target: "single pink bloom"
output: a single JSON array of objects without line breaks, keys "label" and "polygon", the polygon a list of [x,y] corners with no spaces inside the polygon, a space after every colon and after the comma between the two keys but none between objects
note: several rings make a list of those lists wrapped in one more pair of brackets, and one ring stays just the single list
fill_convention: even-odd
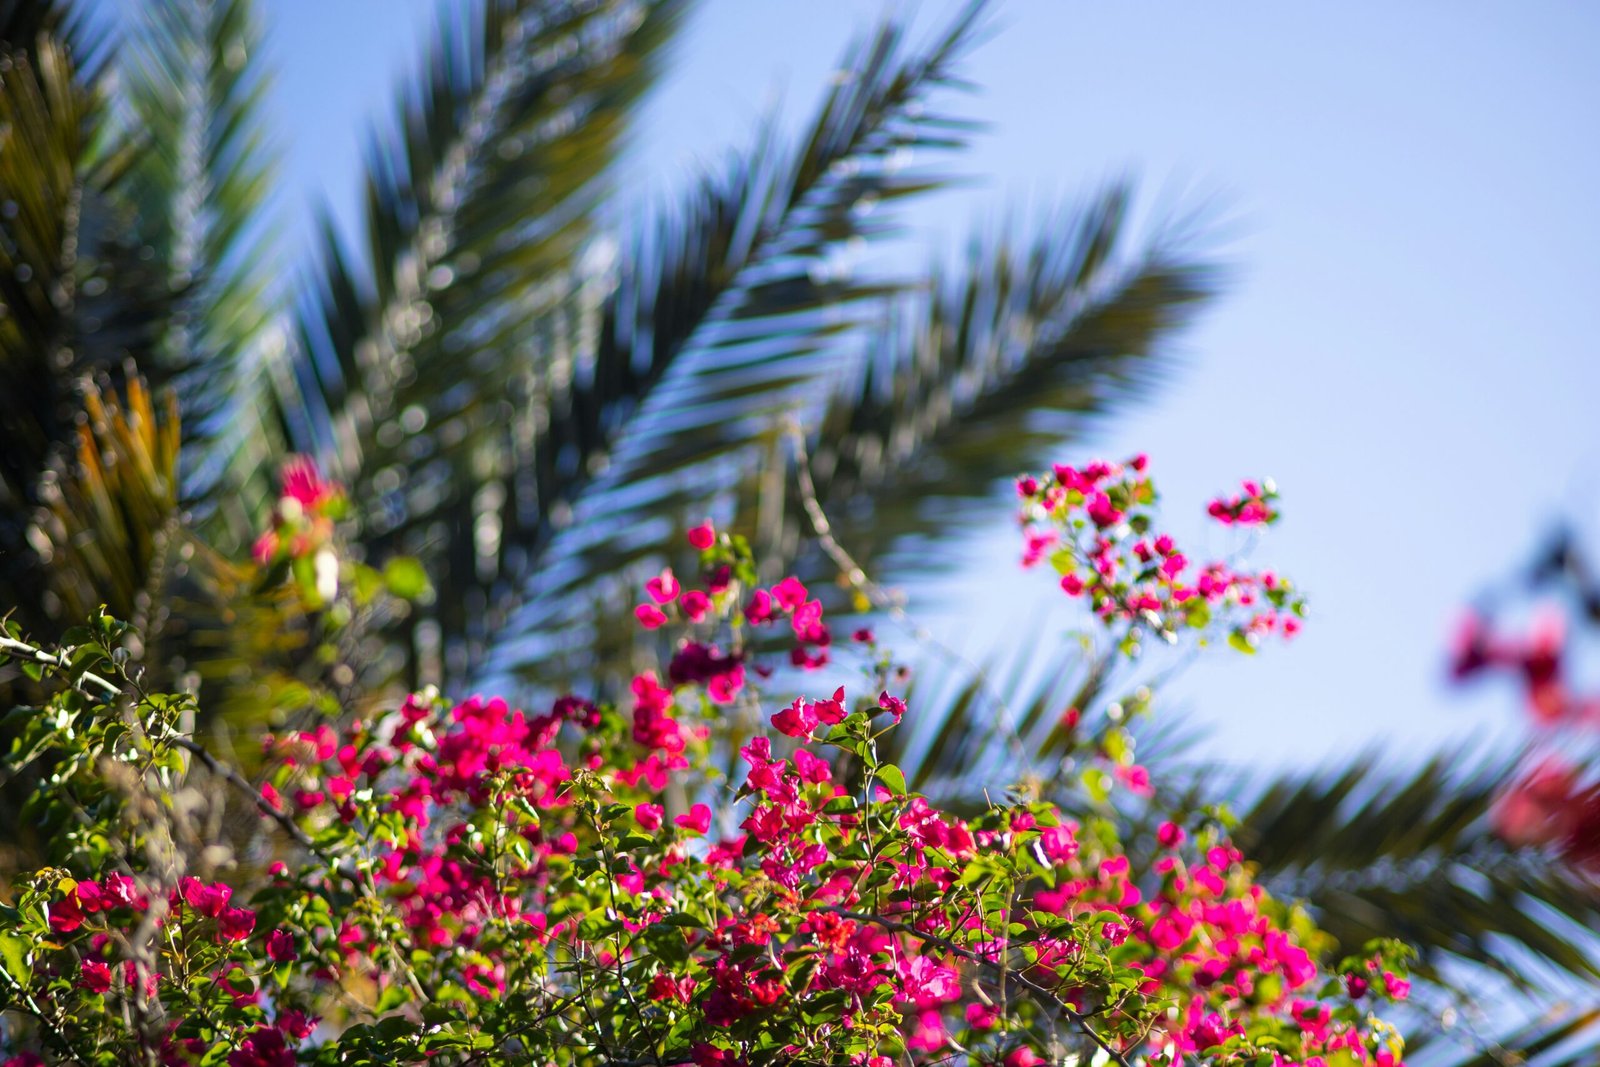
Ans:
[{"label": "single pink bloom", "polygon": [[807,738],[818,724],[818,718],[813,705],[805,702],[800,698],[796,698],[792,705],[773,715],[771,720],[775,729],[787,736],[798,738]]},{"label": "single pink bloom", "polygon": [[640,803],[634,807],[634,816],[640,827],[648,831],[655,831],[661,826],[664,815],[664,810],[661,805],[648,803]]},{"label": "single pink bloom", "polygon": [[711,820],[711,810],[707,804],[698,803],[692,806],[688,814],[677,816],[674,821],[679,826],[697,833],[703,834],[709,831]]},{"label": "single pink bloom", "polygon": [[82,965],[78,986],[91,993],[102,994],[110,990],[112,982],[112,975],[109,965],[103,962],[95,960],[85,960]]},{"label": "single pink bloom", "polygon": [[670,602],[678,596],[681,586],[669,567],[663,570],[659,576],[650,579],[646,584],[646,590],[649,596],[658,604],[665,604]]},{"label": "single pink bloom", "polygon": [[254,928],[256,917],[254,912],[246,908],[232,907],[222,912],[218,917],[218,929],[222,938],[231,941],[241,941],[246,939]]},{"label": "single pink bloom", "polygon": [[772,596],[783,609],[792,611],[807,601],[807,589],[796,577],[791,576],[784,579],[772,588]]},{"label": "single pink bloom", "polygon": [[278,929],[271,932],[267,938],[267,952],[270,959],[278,963],[291,962],[298,958],[293,936],[288,930]]},{"label": "single pink bloom", "polygon": [[276,555],[278,550],[279,541],[276,531],[269,530],[263,533],[255,542],[252,548],[252,556],[256,563],[263,566],[269,564]]},{"label": "single pink bloom", "polygon": [[201,915],[211,918],[218,918],[227,906],[232,894],[232,887],[220,883],[207,885],[192,877],[186,877],[180,880],[180,890],[183,900],[195,911]]},{"label": "single pink bloom", "polygon": [[284,462],[280,472],[283,497],[295,500],[308,511],[334,495],[338,491],[333,484],[323,480],[313,459],[305,456],[293,456]]},{"label": "single pink bloom", "polygon": [[711,601],[707,594],[698,590],[684,591],[679,601],[680,607],[686,617],[692,622],[699,622],[703,620],[711,606]]}]

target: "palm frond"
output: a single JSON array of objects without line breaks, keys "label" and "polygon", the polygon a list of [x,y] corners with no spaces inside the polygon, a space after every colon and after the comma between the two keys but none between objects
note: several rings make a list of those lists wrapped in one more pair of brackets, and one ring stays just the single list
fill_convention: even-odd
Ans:
[{"label": "palm frond", "polygon": [[[263,43],[253,0],[175,0],[141,7],[124,48],[122,90],[117,97],[125,137],[136,150],[135,163],[118,188],[135,240],[162,273],[176,303],[146,362],[158,368],[182,398],[187,499],[202,500],[229,460],[263,467],[260,434],[246,432],[240,421],[253,417],[260,388],[252,377],[276,309],[271,277],[272,241],[263,215],[273,174],[264,126],[264,98],[271,84],[263,69]],[[231,506],[250,508],[235,498]]]},{"label": "palm frond", "polygon": [[67,0],[0,0],[0,51],[23,55],[33,62],[38,62],[41,38],[50,42],[50,47],[63,47],[70,53],[75,67],[84,73],[86,83],[95,81],[105,59],[106,34],[92,21],[89,6]]},{"label": "palm frond", "polygon": [[1242,815],[1238,838],[1247,855],[1260,865],[1262,880],[1279,895],[1303,899],[1348,952],[1379,936],[1399,937],[1420,949],[1424,975],[1439,979],[1443,966],[1457,960],[1489,967],[1524,989],[1533,981],[1531,962],[1581,982],[1600,978],[1600,962],[1593,937],[1583,932],[1600,928],[1600,888],[1562,859],[1543,850],[1510,846],[1492,834],[1487,816],[1498,785],[1508,780],[1520,752],[1478,757],[1459,751],[1440,754],[1415,771],[1396,771],[1370,753],[1331,773],[1286,777],[1268,785]]},{"label": "palm frond", "polygon": [[[142,631],[141,660],[164,679],[171,657],[183,655],[183,613],[173,601],[180,588],[193,586],[191,571],[197,570],[178,500],[179,439],[176,402],[170,394],[159,401],[136,374],[127,378],[121,399],[115,390],[91,379],[80,384],[83,411],[73,430],[74,447],[54,459],[37,482],[38,503],[16,518],[26,524],[26,559],[38,590],[35,600],[15,603],[14,619],[32,633],[59,634],[104,609],[115,617],[136,623]],[[0,677],[0,698],[22,703],[33,690],[25,679],[14,672]]]},{"label": "palm frond", "polygon": [[6,603],[36,605],[42,591],[25,538],[29,510],[35,501],[35,482],[53,448],[66,437],[72,419],[71,386],[62,382],[62,371],[74,363],[63,318],[73,295],[78,216],[74,209],[87,150],[87,129],[95,104],[92,94],[78,82],[64,47],[50,37],[38,38],[32,58],[22,52],[0,52],[0,189],[6,190],[4,211],[0,213],[0,373],[8,385],[0,399],[3,445],[0,449],[0,557],[3,561]]},{"label": "palm frond", "polygon": [[376,557],[399,550],[424,557],[442,589],[461,587],[463,603],[440,602],[438,617],[452,638],[480,611],[502,555],[486,545],[484,530],[504,508],[528,509],[507,490],[513,471],[524,461],[563,353],[549,351],[544,340],[597,292],[578,269],[635,103],[654,81],[662,53],[682,19],[688,0],[486,0],[441,7],[440,26],[419,89],[405,99],[392,136],[375,136],[368,151],[366,265],[353,262],[326,226],[320,275],[304,299],[289,356],[277,369],[278,419],[292,447],[314,454],[366,502],[370,513],[363,539]]},{"label": "palm frond", "polygon": [[1449,1032],[1419,1040],[1407,1040],[1407,1062],[1422,1067],[1588,1067],[1600,1058],[1600,1008],[1590,1006],[1561,1006],[1542,1013],[1540,1017],[1492,1038]]},{"label": "palm frond", "polygon": [[368,271],[353,265],[325,225],[322,276],[302,311],[291,393],[283,401],[295,445],[316,450],[346,481],[373,477],[414,450],[423,425],[437,439],[441,423],[464,433],[477,415],[490,416],[532,355],[526,335],[535,319],[557,307],[623,137],[628,110],[653,81],[658,55],[682,16],[683,0],[539,3],[528,0],[491,0],[441,8],[439,31],[419,89],[405,99],[393,138],[374,136],[368,151],[367,206]]},{"label": "palm frond", "polygon": [[818,496],[841,540],[869,571],[881,554],[907,542],[917,544],[916,568],[923,571],[937,562],[939,537],[958,535],[993,502],[996,482],[1048,460],[1092,420],[1140,393],[1166,369],[1175,335],[1217,294],[1221,271],[1205,241],[1181,226],[1157,233],[1141,248],[1129,223],[1131,191],[1114,184],[1075,209],[1062,209],[1028,229],[1038,236],[1019,248],[1009,226],[990,239],[975,239],[960,272],[936,270],[928,293],[897,308],[859,375],[834,397],[815,436],[812,466]]},{"label": "palm frond", "polygon": [[742,465],[773,435],[776,415],[816,395],[816,386],[836,369],[834,337],[862,323],[868,300],[887,291],[876,281],[826,277],[820,269],[831,251],[888,226],[859,209],[864,200],[891,201],[929,189],[938,178],[897,167],[905,152],[959,143],[962,124],[923,109],[928,93],[954,80],[953,65],[973,36],[980,8],[974,4],[925,50],[907,50],[904,26],[887,22],[846,60],[849,78],[833,88],[797,149],[784,149],[770,130],[718,176],[705,179],[680,211],[640,227],[613,283],[601,295],[587,344],[582,323],[551,323],[548,362],[528,409],[531,424],[518,451],[520,477],[508,482],[491,517],[504,561],[487,560],[510,595],[527,603],[510,625],[493,597],[467,642],[482,646],[503,627],[492,670],[548,678],[561,676],[561,652],[594,649],[586,598],[603,593],[595,576],[614,577],[654,550],[661,532],[617,516],[673,514],[730,486]]}]

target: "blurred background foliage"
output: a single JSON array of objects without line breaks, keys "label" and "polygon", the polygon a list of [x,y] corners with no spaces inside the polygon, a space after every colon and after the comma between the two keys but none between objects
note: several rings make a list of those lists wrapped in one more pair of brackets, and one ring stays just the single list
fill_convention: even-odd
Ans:
[{"label": "blurred background foliage", "polygon": [[[973,233],[963,256],[899,276],[859,276],[839,267],[842,251],[895,231],[897,205],[945,185],[977,124],[965,109],[962,59],[985,32],[983,3],[926,37],[890,17],[859,39],[798,138],[771,124],[660,206],[618,228],[603,222],[619,153],[685,19],[690,0],[479,0],[441,5],[436,37],[366,152],[364,246],[344,248],[327,222],[313,261],[287,271],[267,212],[275,136],[263,121],[262,12],[249,0],[144,0],[114,18],[80,0],[0,0],[0,603],[45,642],[104,602],[144,632],[143,667],[163,685],[202,685],[227,737],[279,724],[328,672],[233,563],[269,520],[278,458],[310,454],[358,503],[347,541],[369,564],[414,555],[432,578],[428,597],[376,619],[340,657],[362,671],[339,679],[340,699],[377,701],[426,682],[457,691],[492,684],[534,702],[570,685],[608,694],[645,654],[625,608],[684,528],[707,515],[750,537],[763,559],[831,592],[830,611],[875,613],[812,538],[796,467],[803,460],[834,537],[868,573],[894,552],[939,567],[937,547],[998,506],[1009,475],[1060,455],[1092,417],[1116,409],[1162,375],[1175,338],[1222,288],[1222,252],[1202,215],[1137,228],[1126,183]],[[1234,800],[1242,842],[1276,892],[1302,899],[1350,950],[1377,933],[1401,935],[1424,951],[1417,1063],[1578,1063],[1600,1056],[1597,887],[1551,855],[1498,842],[1485,815],[1512,757],[1446,753],[1417,769],[1362,755],[1330,774],[1234,779],[1191,763],[1172,728],[1145,735],[1140,758],[1188,788],[1188,804]],[[918,727],[895,755],[922,790],[974,804],[974,783],[1033,778],[1065,789],[1063,707],[1094,717],[1137,711],[1138,680],[1116,677],[1092,650],[1049,675],[1059,639],[1043,634],[986,670],[950,659],[916,683]],[[6,677],[7,706],[28,700],[26,679]],[[1466,1040],[1427,1038],[1442,1020]]]}]

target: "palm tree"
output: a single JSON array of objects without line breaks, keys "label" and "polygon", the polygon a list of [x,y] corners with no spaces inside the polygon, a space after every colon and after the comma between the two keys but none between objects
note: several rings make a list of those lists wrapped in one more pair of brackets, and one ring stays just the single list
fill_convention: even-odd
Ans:
[{"label": "palm tree", "polygon": [[[664,47],[683,21],[687,0],[493,1],[448,8],[417,86],[403,94],[394,137],[374,139],[368,164],[365,255],[353,258],[328,228],[304,283],[280,292],[260,205],[273,177],[262,148],[257,18],[247,0],[165,0],[148,8],[114,50],[71,3],[13,3],[5,11],[8,186],[38,201],[6,221],[3,364],[18,388],[8,395],[3,590],[29,626],[46,629],[71,617],[42,561],[71,530],[43,531],[31,517],[73,469],[69,452],[87,381],[133,373],[180,395],[183,454],[172,510],[211,547],[237,552],[270,508],[270,457],[309,452],[364,503],[357,541],[371,559],[409,552],[427,563],[438,597],[390,637],[409,681],[480,679],[487,670],[532,686],[605,667],[619,638],[593,629],[591,607],[665,540],[659,526],[711,508],[779,552],[799,542],[784,415],[803,423],[822,502],[865,551],[936,531],[919,504],[939,480],[968,503],[1072,427],[1071,416],[1104,408],[1153,376],[1171,337],[1216,290],[1214,263],[1177,228],[1134,246],[1123,187],[1037,220],[1033,231],[975,238],[964,263],[911,278],[836,277],[821,269],[845,244],[892,230],[895,203],[940,187],[946,174],[902,160],[936,158],[962,146],[974,125],[944,110],[983,18],[977,3],[920,47],[889,20],[844,59],[852,78],[834,88],[792,145],[774,126],[670,205],[613,234],[599,222],[632,111],[655,79]],[[112,560],[149,599],[147,550]]]},{"label": "palm tree", "polygon": [[[145,0],[125,25],[72,0],[0,0],[0,458],[0,598],[22,626],[48,640],[102,602],[147,634],[146,670],[227,680],[245,591],[231,564],[267,518],[275,458],[305,452],[350,487],[363,512],[350,538],[370,562],[413,554],[434,578],[432,601],[376,624],[360,654],[368,685],[496,682],[533,695],[579,676],[604,681],[625,668],[633,638],[600,621],[678,528],[710,511],[809,579],[836,575],[835,560],[799,549],[814,505],[864,566],[960,532],[1004,476],[1045,457],[1092,415],[1132,396],[1159,375],[1175,334],[1216,294],[1220,274],[1203,237],[1180,223],[1138,241],[1121,185],[1016,226],[974,235],[965,256],[907,277],[844,277],[826,268],[845,245],[891,232],[898,203],[936,189],[975,126],[948,109],[985,14],[979,2],[923,43],[888,19],[844,57],[846,72],[795,138],[773,125],[666,206],[608,226],[617,161],[690,0],[483,0],[446,6],[417,80],[401,94],[392,134],[372,139],[365,181],[365,246],[347,250],[325,222],[314,260],[284,286],[263,205],[274,179],[261,112],[260,18],[251,0]],[[1497,936],[1573,975],[1594,976],[1532,902],[1592,925],[1592,898],[1553,867],[1521,855],[1484,870],[1483,793],[1434,767],[1405,788],[1364,767],[1335,780],[1268,787],[1244,821],[1270,881],[1307,899],[1343,938],[1403,925],[1439,962],[1493,959]],[[953,780],[996,729],[987,686],[971,681],[926,715],[947,725],[907,766],[930,788]],[[1051,690],[1036,690],[1006,720],[1048,751]],[[1067,679],[1085,707],[1107,687],[1093,667]],[[813,493],[803,500],[795,477],[802,459]],[[1417,875],[1399,888],[1385,880],[1392,867]]]}]

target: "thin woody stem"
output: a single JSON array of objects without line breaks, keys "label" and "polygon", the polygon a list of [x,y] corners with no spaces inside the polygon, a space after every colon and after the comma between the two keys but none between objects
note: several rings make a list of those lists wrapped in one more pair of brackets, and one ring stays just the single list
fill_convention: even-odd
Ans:
[{"label": "thin woody stem", "polygon": [[820,545],[854,589],[867,598],[875,607],[889,615],[917,641],[936,649],[951,661],[962,664],[996,708],[994,723],[1004,734],[1009,748],[1022,767],[1031,769],[1034,765],[1033,755],[1022,738],[1015,715],[982,666],[965,657],[912,620],[899,600],[871,578],[834,536],[831,524],[817,494],[803,432],[798,422],[790,419],[786,427],[796,452],[797,479],[802,503]]}]

